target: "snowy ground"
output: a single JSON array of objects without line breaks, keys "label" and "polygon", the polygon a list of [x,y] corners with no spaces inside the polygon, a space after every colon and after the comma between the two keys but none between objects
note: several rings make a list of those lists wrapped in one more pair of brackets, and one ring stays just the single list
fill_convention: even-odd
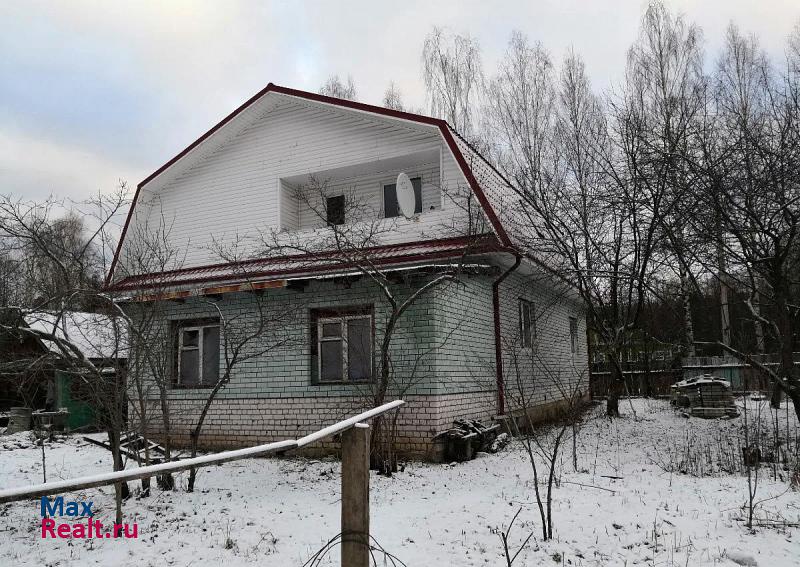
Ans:
[{"label": "snowy ground", "polygon": [[[637,565],[684,566],[729,565],[789,566],[800,564],[800,533],[793,527],[746,529],[741,520],[747,493],[746,477],[721,471],[736,452],[725,445],[738,435],[743,420],[709,421],[680,417],[664,402],[633,400],[636,419],[625,401],[626,417],[609,423],[598,407],[588,418],[578,438],[578,473],[572,471],[571,440],[567,443],[554,504],[555,540],[543,543],[527,457],[517,440],[499,453],[454,466],[414,463],[392,478],[372,477],[372,530],[377,542],[409,566],[452,565],[505,565],[497,529],[504,529],[517,510],[523,508],[510,536],[512,549],[533,531],[534,536],[514,565]],[[232,462],[200,472],[198,493],[154,491],[151,497],[125,503],[126,522],[138,522],[138,540],[65,540],[41,539],[38,502],[24,502],[0,506],[0,565],[160,565],[175,566],[207,564],[301,566],[339,530],[339,466],[336,461],[283,458]],[[74,436],[48,447],[47,465],[49,481],[111,470],[109,453]],[[31,445],[25,433],[0,438],[0,488],[41,481],[40,449]],[[789,490],[787,478],[773,480],[771,470],[762,467],[757,499],[768,499],[758,507],[758,518],[792,524],[800,523],[800,493]],[[84,496],[94,501],[97,517],[109,523],[114,514],[111,488],[88,490]],[[679,468],[711,475],[696,477],[680,474]],[[686,458],[687,439],[700,450]],[[336,552],[323,565],[339,564]],[[789,426],[796,433],[798,424],[790,414]],[[781,427],[786,428],[786,415],[781,413]]]}]

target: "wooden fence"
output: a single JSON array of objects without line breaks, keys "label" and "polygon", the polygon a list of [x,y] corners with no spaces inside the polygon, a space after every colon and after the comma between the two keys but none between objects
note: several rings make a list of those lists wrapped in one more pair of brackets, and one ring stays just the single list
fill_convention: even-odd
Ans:
[{"label": "wooden fence", "polygon": [[363,422],[400,407],[405,401],[396,400],[351,417],[298,439],[287,440],[166,463],[60,481],[0,490],[0,504],[124,482],[265,455],[279,453],[303,447],[341,433],[342,435],[341,565],[351,567],[368,567],[370,555],[369,516],[369,426]]}]

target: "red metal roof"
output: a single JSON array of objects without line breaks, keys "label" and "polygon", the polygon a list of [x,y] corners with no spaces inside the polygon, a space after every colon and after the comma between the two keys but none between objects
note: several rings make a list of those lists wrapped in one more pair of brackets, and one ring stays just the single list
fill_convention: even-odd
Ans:
[{"label": "red metal roof", "polygon": [[[359,267],[344,260],[342,254],[333,251],[310,255],[296,255],[253,259],[235,263],[228,263],[188,268],[152,274],[136,275],[125,278],[107,287],[108,291],[127,291],[160,288],[168,288],[201,283],[232,281],[246,281],[293,278],[339,272],[345,269]],[[423,263],[446,258],[459,258],[467,253],[474,254],[503,250],[502,246],[493,235],[485,235],[478,238],[461,237],[375,247],[359,250],[354,250],[346,255],[356,257],[363,256],[376,265],[387,266]]]}]

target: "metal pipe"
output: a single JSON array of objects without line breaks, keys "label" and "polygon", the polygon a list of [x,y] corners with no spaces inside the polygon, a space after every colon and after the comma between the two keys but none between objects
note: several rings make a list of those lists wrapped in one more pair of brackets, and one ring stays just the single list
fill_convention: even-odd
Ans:
[{"label": "metal pipe", "polygon": [[79,490],[107,485],[186,470],[194,468],[296,449],[349,429],[359,422],[364,421],[403,405],[405,401],[397,400],[372,409],[327,427],[297,440],[286,440],[240,449],[211,454],[183,460],[90,476],[23,487],[0,490],[0,503],[4,503],[40,497],[62,492]]},{"label": "metal pipe", "polygon": [[520,254],[516,254],[514,264],[494,281],[492,285],[492,292],[495,350],[497,393],[498,397],[497,402],[497,411],[498,415],[505,415],[505,390],[503,372],[502,345],[499,288],[501,283],[519,267],[522,258]]}]

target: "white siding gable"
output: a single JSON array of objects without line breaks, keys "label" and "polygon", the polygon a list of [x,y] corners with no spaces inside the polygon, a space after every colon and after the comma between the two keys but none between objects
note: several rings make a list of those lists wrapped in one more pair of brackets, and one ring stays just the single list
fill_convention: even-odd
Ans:
[{"label": "white siding gable", "polygon": [[[435,160],[416,164],[409,173],[423,176],[423,213],[415,220],[400,219],[386,243],[402,242],[453,235],[454,215],[460,215],[462,210],[440,194],[463,194],[466,184],[462,173],[436,127],[394,119],[271,93],[276,101],[226,142],[183,170],[172,179],[143,186],[126,238],[142,227],[168,226],[168,246],[181,251],[181,268],[222,262],[211,242],[229,243],[281,228],[310,227],[313,223],[291,198],[285,180],[320,171],[338,170],[415,154],[438,155]],[[341,180],[369,197],[381,199],[382,184],[391,181],[399,171],[377,171],[359,178]],[[378,214],[382,208],[382,200],[374,202]]]}]

